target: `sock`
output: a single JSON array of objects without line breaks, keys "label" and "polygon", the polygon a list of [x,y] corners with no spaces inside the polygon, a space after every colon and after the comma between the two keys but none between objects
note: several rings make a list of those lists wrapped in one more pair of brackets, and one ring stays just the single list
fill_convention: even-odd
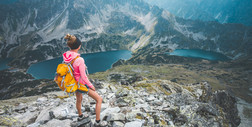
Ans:
[{"label": "sock", "polygon": [[97,123],[101,122],[99,121],[101,120],[96,120]]},{"label": "sock", "polygon": [[83,117],[83,114],[82,114],[80,115],[79,116],[79,117]]}]

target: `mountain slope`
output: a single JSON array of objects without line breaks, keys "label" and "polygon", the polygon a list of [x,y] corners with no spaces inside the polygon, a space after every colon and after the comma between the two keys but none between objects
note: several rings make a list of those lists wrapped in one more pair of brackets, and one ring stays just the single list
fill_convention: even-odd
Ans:
[{"label": "mountain slope", "polygon": [[221,23],[240,23],[245,25],[252,26],[252,17],[251,19],[252,11],[252,1],[250,0],[245,0],[241,1],[237,0],[144,0],[152,5],[156,5],[162,8],[166,9],[175,15],[183,18],[188,19],[207,21],[213,21],[217,20]]},{"label": "mountain slope", "polygon": [[182,19],[174,16],[168,12],[155,6],[150,6],[142,0],[121,0],[123,1],[109,0],[105,1],[101,0],[97,1],[91,0],[36,0],[32,1],[26,0],[20,0],[12,4],[5,5],[1,5],[0,12],[1,17],[0,22],[0,51],[1,57],[9,57],[14,58],[10,64],[13,67],[22,68],[26,68],[33,63],[61,56],[62,53],[68,49],[63,38],[65,34],[69,33],[77,36],[84,42],[80,53],[95,52],[124,49],[128,49],[134,52],[138,51],[145,47],[145,51],[154,48],[158,49],[161,47],[167,49],[162,53],[179,48],[195,48],[220,52],[232,58],[236,58],[244,56],[250,55],[252,50],[251,42],[252,28],[236,24],[227,24],[223,25],[216,22],[206,22],[187,20]]}]

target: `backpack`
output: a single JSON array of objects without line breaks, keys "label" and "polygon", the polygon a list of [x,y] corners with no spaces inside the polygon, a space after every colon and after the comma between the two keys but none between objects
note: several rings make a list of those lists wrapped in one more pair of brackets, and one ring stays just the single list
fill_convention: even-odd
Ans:
[{"label": "backpack", "polygon": [[77,89],[79,84],[75,79],[73,73],[74,70],[72,66],[73,62],[80,56],[77,56],[77,57],[73,59],[70,63],[67,63],[63,62],[57,66],[56,73],[56,77],[55,75],[54,81],[56,82],[60,89],[67,93],[74,93]]}]

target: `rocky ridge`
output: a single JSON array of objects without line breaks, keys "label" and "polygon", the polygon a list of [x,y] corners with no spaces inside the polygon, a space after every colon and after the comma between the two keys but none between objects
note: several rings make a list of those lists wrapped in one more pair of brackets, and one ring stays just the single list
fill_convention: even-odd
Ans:
[{"label": "rocky ridge", "polygon": [[[124,127],[156,126],[213,126],[217,127],[226,126],[230,126],[234,127],[240,125],[240,119],[239,117],[235,98],[225,91],[215,91],[213,92],[211,87],[207,82],[203,82],[194,84],[181,85],[167,80],[151,80],[141,76],[136,78],[123,75],[117,73],[110,76],[109,79],[115,83],[95,80],[93,84],[97,87],[97,91],[103,98],[101,118],[108,123],[108,126],[115,127],[126,126]],[[2,100],[0,104],[0,126],[24,126],[33,127],[60,126],[64,127],[73,126],[93,126],[92,124],[95,118],[95,101],[86,95],[83,95],[83,99],[82,108],[83,112],[89,114],[90,117],[81,122],[77,122],[77,112],[75,106],[75,96],[66,96],[61,92],[51,92],[42,94],[41,96],[8,100]]]},{"label": "rocky ridge", "polygon": [[166,9],[175,15],[179,17],[181,17],[185,19],[200,20],[205,21],[214,21],[216,20],[221,23],[239,23],[251,26],[252,20],[249,15],[251,15],[252,13],[252,9],[250,5],[252,4],[252,1],[248,0],[239,1],[217,0],[206,1],[204,0],[187,0],[183,1],[173,0],[168,0],[164,1],[160,0],[144,0],[152,5],[156,5],[162,8]]}]

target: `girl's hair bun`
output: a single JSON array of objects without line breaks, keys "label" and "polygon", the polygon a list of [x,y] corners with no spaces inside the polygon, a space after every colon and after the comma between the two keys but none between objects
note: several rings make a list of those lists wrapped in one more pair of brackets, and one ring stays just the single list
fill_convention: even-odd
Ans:
[{"label": "girl's hair bun", "polygon": [[64,39],[71,40],[72,39],[72,35],[68,34],[64,37]]}]

